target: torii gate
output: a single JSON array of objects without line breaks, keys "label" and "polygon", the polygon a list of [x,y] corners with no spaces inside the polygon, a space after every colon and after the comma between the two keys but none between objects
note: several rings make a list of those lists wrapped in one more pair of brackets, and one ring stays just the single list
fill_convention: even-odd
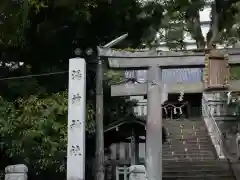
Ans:
[{"label": "torii gate", "polygon": [[[213,56],[206,56],[205,50],[202,52],[187,51],[183,52],[167,52],[152,50],[141,50],[132,52],[99,47],[98,49],[100,57],[108,58],[110,67],[112,68],[129,69],[141,69],[143,68],[148,69],[148,84],[131,84],[113,85],[111,88],[111,96],[118,96],[147,95],[148,100],[147,105],[146,140],[146,172],[148,180],[162,180],[162,127],[162,110],[161,105],[162,101],[162,97],[166,97],[166,94],[162,94],[161,73],[161,68],[171,68],[178,67],[182,68],[187,67],[206,67],[208,76],[204,83],[187,84],[177,85],[168,88],[170,93],[178,92],[181,90],[191,93],[202,92],[206,89],[209,88],[219,88],[224,91],[228,90],[235,91],[240,90],[240,81],[228,81],[228,65],[235,65],[240,64],[240,49],[224,49],[218,52],[210,53]],[[226,60],[221,62],[217,60]],[[218,70],[213,71],[214,68]],[[206,61],[205,57],[207,57],[207,61]]]}]

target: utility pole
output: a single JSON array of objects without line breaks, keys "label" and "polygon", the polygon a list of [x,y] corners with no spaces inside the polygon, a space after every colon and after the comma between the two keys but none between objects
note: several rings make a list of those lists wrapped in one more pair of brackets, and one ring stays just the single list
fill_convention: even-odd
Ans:
[{"label": "utility pole", "polygon": [[103,116],[104,112],[103,105],[103,64],[102,66],[103,61],[98,57],[97,65],[96,84],[96,180],[104,180],[104,141],[103,122]]},{"label": "utility pole", "polygon": [[[103,120],[104,114],[103,95],[103,61],[99,56],[97,61],[96,84],[96,180],[104,180],[104,135]],[[115,39],[104,46],[102,47],[106,48],[110,48],[119,43],[123,40],[129,35],[127,34],[125,34]]]},{"label": "utility pole", "polygon": [[161,83],[161,70],[158,66],[153,66],[149,68],[148,73],[148,83],[147,100],[148,98],[147,105],[147,111],[146,134],[146,172],[147,178],[145,179],[152,180],[162,180],[162,110],[161,106],[162,100]]}]

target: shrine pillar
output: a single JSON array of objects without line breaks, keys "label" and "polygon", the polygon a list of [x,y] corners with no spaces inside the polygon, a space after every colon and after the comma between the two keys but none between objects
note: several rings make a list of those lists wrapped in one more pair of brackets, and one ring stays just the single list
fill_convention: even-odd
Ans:
[{"label": "shrine pillar", "polygon": [[223,97],[221,91],[226,90],[229,88],[229,73],[228,56],[225,54],[217,50],[213,50],[211,51],[205,55],[205,59],[204,78],[204,94],[207,99],[210,103],[212,112],[217,116],[221,116],[225,108],[222,102]]}]

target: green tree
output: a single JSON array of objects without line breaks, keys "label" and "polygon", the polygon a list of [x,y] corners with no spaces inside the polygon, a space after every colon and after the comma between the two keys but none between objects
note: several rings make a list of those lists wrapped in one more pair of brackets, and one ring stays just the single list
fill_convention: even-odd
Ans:
[{"label": "green tree", "polygon": [[[96,45],[101,45],[124,33],[128,32],[129,36],[126,41],[121,45],[125,46],[138,47],[143,42],[153,38],[153,29],[157,30],[161,21],[163,9],[161,4],[157,2],[144,3],[134,0],[129,0],[119,1],[115,0],[109,1],[96,1],[86,0],[82,1],[70,0],[63,0],[59,1],[53,0],[49,1],[31,0],[11,1],[1,0],[2,7],[0,13],[10,18],[2,19],[0,40],[2,41],[1,52],[1,62],[15,64],[24,63],[21,67],[14,70],[7,68],[0,73],[0,77],[13,76],[18,76],[27,74],[44,73],[56,71],[64,71],[68,69],[68,59],[75,56],[73,52],[76,47],[81,48],[84,52],[88,47],[93,48],[96,54]],[[67,75],[49,76],[49,78],[35,78],[42,90],[48,92],[57,92],[67,89]],[[94,92],[94,71],[88,70],[88,81],[90,92]],[[11,91],[8,87],[8,82],[0,82],[5,88],[1,94],[6,95],[6,92]],[[89,64],[88,69],[93,69],[95,65]],[[89,62],[96,57],[87,58]],[[31,94],[32,90],[30,87],[29,92],[24,94]],[[55,85],[51,86],[54,81]]]},{"label": "green tree", "polygon": [[[67,92],[62,92],[51,95],[33,95],[26,99],[21,98],[13,102],[9,102],[1,98],[0,101],[0,112],[1,116],[0,121],[0,132],[3,139],[4,146],[4,152],[11,158],[15,159],[15,162],[20,162],[29,165],[31,171],[41,175],[47,175],[57,173],[65,173],[66,167],[67,126],[67,121],[68,99]],[[106,104],[104,122],[107,125],[115,120],[127,118],[132,115],[131,114],[132,103],[130,102],[125,105],[125,99],[123,98],[114,99],[118,101],[111,100],[108,92],[105,104]],[[86,120],[86,130],[88,142],[92,140],[91,136],[95,133],[95,113],[93,104],[88,100],[86,112],[87,117]],[[105,92],[107,92],[109,88],[106,83]]]},{"label": "green tree", "polygon": [[[179,1],[172,0],[168,1],[162,1],[165,11],[165,17],[162,24],[162,28],[171,29],[175,30],[175,32],[170,36],[174,37],[175,33],[176,35],[176,26],[179,34],[183,34],[184,32],[191,36],[195,40],[198,49],[213,48],[212,45],[218,43],[222,44],[233,45],[239,38],[239,30],[238,26],[239,22],[239,5],[237,0],[229,0],[221,1],[215,0],[211,2],[204,0],[194,0],[190,1],[186,0]],[[200,18],[200,11],[204,9],[208,5],[211,9],[211,21],[209,24],[210,27],[206,37],[204,37],[201,27]],[[179,41],[178,42],[179,46],[174,47],[180,49],[184,46],[183,42],[184,38],[180,38],[183,36],[178,36]],[[169,38],[169,36],[164,36],[159,40],[167,42],[170,41],[170,45],[173,38]]]}]

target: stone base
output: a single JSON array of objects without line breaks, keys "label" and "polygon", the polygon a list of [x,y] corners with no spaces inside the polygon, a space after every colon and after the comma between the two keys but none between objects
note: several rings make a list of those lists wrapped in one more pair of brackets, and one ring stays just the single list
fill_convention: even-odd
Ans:
[{"label": "stone base", "polygon": [[28,170],[27,166],[23,165],[25,164],[20,164],[18,165],[11,165],[6,167],[5,170],[6,175],[5,176],[5,180],[27,180],[27,174]]},{"label": "stone base", "polygon": [[146,171],[145,166],[141,165],[133,165],[129,167],[129,180],[146,180]]}]

